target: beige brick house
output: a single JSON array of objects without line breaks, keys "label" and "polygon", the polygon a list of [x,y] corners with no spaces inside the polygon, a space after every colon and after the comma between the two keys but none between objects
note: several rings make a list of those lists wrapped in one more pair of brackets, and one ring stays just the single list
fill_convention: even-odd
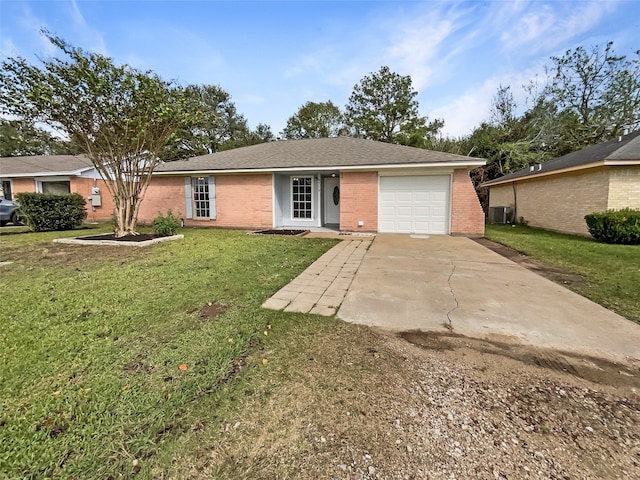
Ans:
[{"label": "beige brick house", "polygon": [[139,221],[149,222],[160,213],[170,209],[188,225],[259,229],[328,227],[345,231],[480,235],[484,234],[484,215],[469,176],[469,170],[484,164],[486,160],[355,138],[339,137],[271,142],[163,164],[157,168],[140,209]]},{"label": "beige brick house", "polygon": [[640,130],[633,133],[587,148],[485,183],[489,190],[489,202],[490,210],[494,207],[510,207],[513,220],[523,219],[531,226],[572,234],[589,235],[584,216],[590,213],[611,209],[630,208],[640,209]]}]

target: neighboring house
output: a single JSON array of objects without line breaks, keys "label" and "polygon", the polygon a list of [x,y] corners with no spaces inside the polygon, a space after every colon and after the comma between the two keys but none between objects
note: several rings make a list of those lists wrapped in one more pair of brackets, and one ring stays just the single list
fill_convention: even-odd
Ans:
[{"label": "neighboring house", "polygon": [[486,163],[481,159],[355,138],[340,137],[270,142],[163,164],[156,169],[139,213],[140,222],[149,223],[160,213],[170,209],[188,225],[196,225],[256,229],[329,227],[345,231],[390,232],[404,233],[480,235],[484,234],[484,215],[469,175],[469,170]]},{"label": "neighboring house", "polygon": [[104,220],[113,218],[113,202],[101,177],[89,159],[83,155],[55,155],[53,156],[28,156],[0,158],[0,182],[1,187],[0,196],[10,199],[15,199],[16,194],[22,192],[33,192],[58,194],[73,193],[78,193],[87,199],[88,220]]},{"label": "neighboring house", "polygon": [[640,209],[640,130],[633,133],[572,153],[506,176],[484,183],[489,189],[489,201],[490,211],[495,207],[510,207],[515,220],[523,219],[531,226],[574,234],[589,235],[584,216],[590,213],[611,209],[630,208]]}]

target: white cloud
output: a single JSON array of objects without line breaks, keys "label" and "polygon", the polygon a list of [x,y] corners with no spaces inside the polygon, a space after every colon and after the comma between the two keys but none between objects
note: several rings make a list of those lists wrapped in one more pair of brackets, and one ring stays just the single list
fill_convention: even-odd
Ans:
[{"label": "white cloud", "polygon": [[90,51],[103,55],[108,55],[107,48],[103,36],[99,31],[95,29],[86,21],[85,17],[82,13],[76,0],[71,0],[68,6],[67,11],[71,19],[76,35],[81,43],[81,47]]},{"label": "white cloud", "polygon": [[445,120],[445,125],[442,132],[445,136],[456,137],[468,135],[481,123],[490,119],[491,104],[494,96],[500,86],[510,86],[519,115],[532,106],[526,103],[528,95],[522,87],[541,74],[542,68],[538,65],[520,72],[514,72],[486,79],[481,85],[466,90],[460,97],[447,104],[439,106],[431,111],[430,119],[441,118]]},{"label": "white cloud", "polygon": [[0,56],[9,57],[14,57],[19,56],[20,53],[19,50],[11,38],[2,37],[0,40]]},{"label": "white cloud", "polygon": [[510,11],[511,15],[502,17],[503,31],[500,37],[506,50],[516,50],[524,48],[534,51],[541,51],[545,49],[551,49],[561,45],[566,45],[568,41],[583,33],[587,32],[600,22],[604,16],[617,8],[617,1],[598,2],[570,2],[556,2],[545,4],[538,2],[533,2],[527,5],[521,3],[517,11]]},{"label": "white cloud", "polygon": [[385,50],[386,63],[410,74],[414,88],[419,89],[427,87],[431,84],[434,74],[440,74],[446,67],[452,56],[461,53],[461,45],[452,45],[452,36],[458,32],[466,22],[465,17],[469,10],[457,10],[453,8],[443,8],[435,3],[429,3],[427,12],[416,15],[411,11],[409,15],[405,14],[401,17],[396,17],[388,25],[391,30],[389,34],[389,44]]}]

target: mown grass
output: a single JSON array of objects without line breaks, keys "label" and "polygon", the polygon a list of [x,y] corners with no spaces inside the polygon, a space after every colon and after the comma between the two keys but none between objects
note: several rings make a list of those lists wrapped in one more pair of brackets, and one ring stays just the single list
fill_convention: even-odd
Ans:
[{"label": "mown grass", "polygon": [[585,279],[585,283],[569,286],[578,293],[640,324],[640,246],[626,245],[613,245],[601,243],[582,237],[562,234],[521,226],[487,225],[485,232],[486,238],[506,245],[545,263],[580,275]]},{"label": "mown grass", "polygon": [[[52,237],[75,236],[77,232],[4,235],[0,238],[0,261],[15,262],[1,267],[2,296],[0,343],[2,371],[0,378],[0,478],[151,478],[174,460],[180,437],[203,426],[203,412],[215,420],[215,407],[222,402],[218,392],[245,357],[285,314],[259,308],[262,302],[334,244],[333,240],[247,235],[243,232],[185,229],[185,239],[144,248],[61,245],[51,243]],[[225,313],[215,318],[202,318],[200,309],[211,302],[225,306]]]}]

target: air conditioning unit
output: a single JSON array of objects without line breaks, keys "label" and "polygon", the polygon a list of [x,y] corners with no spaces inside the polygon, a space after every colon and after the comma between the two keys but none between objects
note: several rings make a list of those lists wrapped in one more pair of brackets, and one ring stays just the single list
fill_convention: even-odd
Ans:
[{"label": "air conditioning unit", "polygon": [[503,206],[493,206],[489,208],[489,223],[494,224],[507,224],[511,223],[512,219],[512,211],[511,207]]}]

